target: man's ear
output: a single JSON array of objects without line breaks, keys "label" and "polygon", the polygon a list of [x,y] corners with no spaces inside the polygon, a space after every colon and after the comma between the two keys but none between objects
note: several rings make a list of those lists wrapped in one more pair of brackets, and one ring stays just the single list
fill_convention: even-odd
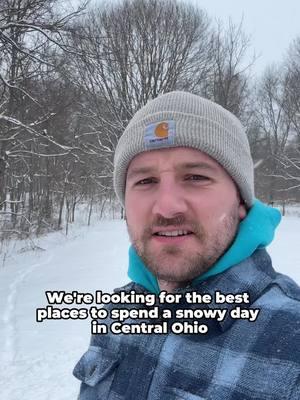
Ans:
[{"label": "man's ear", "polygon": [[247,207],[244,200],[243,199],[240,193],[238,186],[235,183],[236,192],[238,199],[239,204],[238,209],[238,213],[240,221],[242,221],[247,215]]},{"label": "man's ear", "polygon": [[246,217],[247,213],[246,205],[245,204],[243,200],[240,200],[240,203],[238,208],[238,212],[240,220],[242,220]]}]

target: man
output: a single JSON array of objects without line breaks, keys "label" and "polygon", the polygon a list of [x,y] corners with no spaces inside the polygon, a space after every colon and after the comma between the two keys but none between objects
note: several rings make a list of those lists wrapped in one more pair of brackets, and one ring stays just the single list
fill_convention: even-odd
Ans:
[{"label": "man", "polygon": [[[127,226],[132,245],[129,252],[129,276],[133,282],[115,292],[157,294],[161,291],[181,295],[179,304],[158,304],[161,313],[157,319],[144,320],[148,325],[164,321],[161,316],[166,308],[172,310],[167,332],[139,334],[130,333],[93,335],[89,349],[74,368],[74,375],[82,381],[79,399],[84,400],[108,399],[129,400],[202,400],[253,400],[300,400],[300,289],[291,279],[275,272],[265,248],[272,240],[280,218],[278,211],[264,205],[254,198],[253,167],[248,141],[243,128],[235,117],[218,105],[195,95],[183,92],[170,92],[152,100],[136,113],[120,139],[115,152],[114,184],[116,195],[125,207]],[[182,333],[170,329],[176,315],[182,311],[216,312],[214,319],[209,317],[196,319],[187,318],[188,325]],[[211,300],[206,304],[193,304],[187,300],[188,293],[207,294]],[[145,309],[145,305],[118,304],[118,308]],[[208,329],[197,332],[199,322]],[[136,320],[128,318],[125,323],[136,324]],[[196,333],[190,331],[190,327],[196,327]]]}]

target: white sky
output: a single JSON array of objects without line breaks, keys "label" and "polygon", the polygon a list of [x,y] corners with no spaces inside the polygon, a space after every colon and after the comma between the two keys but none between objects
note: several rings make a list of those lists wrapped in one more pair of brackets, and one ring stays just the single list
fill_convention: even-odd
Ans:
[{"label": "white sky", "polygon": [[265,66],[274,62],[280,62],[283,58],[286,51],[291,42],[298,36],[300,36],[300,0],[284,0],[286,1],[272,0],[190,0],[193,4],[205,9],[210,17],[220,19],[227,23],[229,16],[234,23],[239,23],[243,17],[243,25],[245,33],[251,36],[253,47],[257,56],[261,56],[257,59],[254,69],[259,75],[264,70]]}]

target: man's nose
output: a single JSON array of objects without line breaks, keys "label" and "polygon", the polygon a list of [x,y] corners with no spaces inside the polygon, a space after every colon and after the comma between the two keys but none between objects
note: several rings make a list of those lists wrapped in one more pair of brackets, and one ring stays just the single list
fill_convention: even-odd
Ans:
[{"label": "man's nose", "polygon": [[159,188],[156,193],[153,208],[153,214],[159,214],[166,218],[172,218],[175,216],[186,212],[188,208],[186,202],[183,190],[174,183],[169,182],[167,183],[160,183]]}]

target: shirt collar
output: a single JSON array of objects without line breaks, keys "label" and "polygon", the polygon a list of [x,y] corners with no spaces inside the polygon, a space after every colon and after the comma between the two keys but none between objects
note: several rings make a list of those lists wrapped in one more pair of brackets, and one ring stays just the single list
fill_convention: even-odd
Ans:
[{"label": "shirt collar", "polygon": [[[251,306],[274,279],[276,275],[276,273],[272,266],[271,258],[265,249],[259,249],[254,252],[252,256],[243,261],[221,274],[216,275],[204,281],[193,287],[194,290],[203,293],[207,293],[211,295],[212,299],[215,299],[215,293],[217,290],[225,295],[230,293],[235,294],[240,294],[246,292],[249,294],[249,303],[244,303],[238,304],[234,303],[226,304],[218,304],[213,301],[206,306],[213,309],[224,308],[228,309],[224,321],[219,322],[222,331],[228,330],[235,320],[231,318],[230,311],[238,305],[243,308],[251,308]],[[192,307],[197,308],[197,304],[193,304]]]}]

